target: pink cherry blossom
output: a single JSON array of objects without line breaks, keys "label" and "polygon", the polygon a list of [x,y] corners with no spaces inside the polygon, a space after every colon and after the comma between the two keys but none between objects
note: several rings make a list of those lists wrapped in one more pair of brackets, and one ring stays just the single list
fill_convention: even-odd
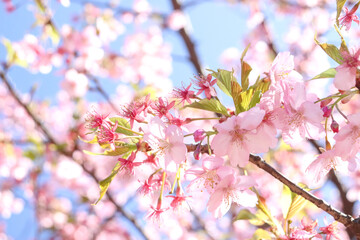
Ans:
[{"label": "pink cherry blossom", "polygon": [[132,152],[130,156],[126,159],[122,158],[119,158],[118,160],[120,164],[120,171],[125,171],[126,174],[130,175],[134,175],[134,168],[139,166],[143,163],[141,162],[134,162],[134,161],[136,157],[136,152]]},{"label": "pink cherry blossom", "polygon": [[232,202],[234,202],[245,207],[255,207],[257,201],[257,197],[255,193],[249,190],[249,188],[255,185],[254,179],[248,176],[239,176],[237,177],[233,174],[229,174],[221,180],[210,197],[208,204],[208,211],[212,213],[214,217],[219,218],[226,214],[229,210],[231,206]]},{"label": "pink cherry blossom", "polygon": [[114,151],[115,149],[115,143],[118,138],[118,133],[117,135],[116,131],[118,124],[118,122],[116,122],[112,127],[107,125],[102,125],[98,130],[98,140],[99,144],[109,144],[111,149]]},{"label": "pink cherry blossom", "polygon": [[180,103],[185,104],[185,101],[190,104],[191,104],[191,98],[195,98],[196,96],[194,92],[194,91],[189,90],[192,84],[191,83],[185,88],[183,85],[182,88],[177,88],[173,90],[173,94],[174,98],[176,98],[180,100]]},{"label": "pink cherry blossom", "polygon": [[332,236],[333,238],[331,239],[335,239],[340,240],[342,239],[340,235],[339,234],[339,229],[337,225],[337,222],[334,222],[325,227],[322,227],[318,230],[322,231],[323,234],[326,234],[326,240],[330,240]]},{"label": "pink cherry blossom", "polygon": [[151,106],[157,116],[161,118],[165,116],[166,117],[169,119],[172,119],[173,117],[170,113],[169,111],[174,107],[175,103],[175,101],[170,102],[170,103],[164,98],[159,97],[158,101],[154,102]]},{"label": "pink cherry blossom", "polygon": [[109,114],[105,115],[104,115],[97,113],[97,112],[93,106],[92,108],[86,115],[85,120],[87,123],[86,127],[90,129],[96,129],[100,127],[104,124],[105,120]]},{"label": "pink cherry blossom", "polygon": [[163,220],[162,221],[162,217],[164,214],[169,208],[161,208],[161,201],[158,201],[157,205],[156,207],[152,206],[149,207],[152,209],[146,217],[146,219],[148,219],[157,224],[161,224]]},{"label": "pink cherry blossom", "polygon": [[356,73],[357,69],[360,65],[360,48],[351,48],[349,53],[345,51],[344,50],[341,54],[344,60],[342,64],[336,68],[337,73],[336,74],[334,80],[334,84],[337,89],[342,90],[348,90],[355,86],[356,80]]},{"label": "pink cherry blossom", "polygon": [[217,80],[217,79],[212,80],[212,75],[208,73],[207,77],[201,76],[194,76],[193,83],[198,87],[198,91],[196,94],[198,95],[204,92],[207,99],[211,99],[211,97],[213,97],[217,96],[215,89],[215,88],[212,86],[216,84]]},{"label": "pink cherry blossom", "polygon": [[304,86],[300,83],[298,83],[294,85],[294,88],[288,86],[285,91],[284,102],[284,108],[280,108],[276,109],[274,115],[276,116],[275,123],[276,127],[282,130],[282,135],[285,142],[291,145],[294,145],[301,142],[306,138],[315,139],[319,139],[323,136],[324,132],[324,128],[321,123],[323,117],[323,113],[320,108],[320,104],[315,104],[311,101],[306,100],[307,97]]},{"label": "pink cherry blossom", "polygon": [[336,143],[334,146],[334,150],[336,151],[337,155],[342,157],[342,160],[348,161],[352,161],[353,160],[360,149],[360,113],[355,113],[357,114],[352,114],[348,116],[347,116],[349,123],[341,128],[341,129],[334,137],[335,141],[336,139]]},{"label": "pink cherry blossom", "polygon": [[290,55],[290,53],[288,52],[282,52],[277,55],[272,64],[269,73],[270,79],[274,82],[290,82],[294,83],[299,81],[303,78],[302,77],[298,72],[294,71],[294,56]]},{"label": "pink cherry blossom", "polygon": [[123,107],[122,109],[121,116],[125,117],[130,119],[130,125],[132,129],[135,121],[140,122],[138,123],[144,122],[145,118],[144,117],[140,115],[143,111],[144,107],[136,103],[132,103],[128,105]]},{"label": "pink cherry blossom", "polygon": [[355,13],[358,8],[358,4],[357,4],[349,11],[347,7],[345,7],[343,8],[344,12],[344,14],[338,19],[341,26],[345,26],[346,27],[346,31],[350,30],[352,22],[353,21],[357,23],[359,26],[360,21],[357,15],[355,15]]},{"label": "pink cherry blossom", "polygon": [[258,145],[259,137],[255,130],[259,126],[263,119],[265,115],[265,111],[257,107],[254,107],[248,111],[240,113],[239,115],[228,118],[225,122],[218,124],[214,126],[218,132],[211,142],[211,145],[214,150],[214,153],[218,156],[223,156],[228,155],[230,162],[232,166],[237,166],[244,167],[248,162],[249,155],[251,152],[256,153],[262,151],[262,147]]},{"label": "pink cherry blossom", "polygon": [[224,159],[220,157],[212,156],[203,156],[202,161],[202,167],[193,167],[187,170],[185,176],[188,180],[192,180],[186,189],[189,191],[201,190],[204,188],[211,194],[214,190],[223,177],[233,173],[233,169],[224,165]]},{"label": "pink cherry blossom", "polygon": [[178,185],[175,196],[171,195],[170,195],[166,197],[173,198],[172,203],[171,201],[170,205],[173,209],[175,211],[187,210],[188,212],[190,209],[190,208],[189,204],[188,204],[186,199],[191,197],[190,196],[186,196],[183,191],[181,187],[179,186]]},{"label": "pink cherry blossom", "polygon": [[312,178],[317,182],[324,178],[327,173],[332,169],[336,169],[336,166],[340,163],[340,159],[336,154],[334,150],[328,150],[319,155],[308,167],[306,170],[310,175],[314,177]]},{"label": "pink cherry blossom", "polygon": [[144,138],[145,141],[148,142],[154,153],[156,153],[159,158],[165,159],[166,165],[172,162],[179,164],[185,160],[187,149],[183,141],[183,135],[182,131],[178,126],[172,125],[166,126],[164,122],[158,117],[153,117],[155,118],[151,119],[148,125],[148,129],[145,131]]}]

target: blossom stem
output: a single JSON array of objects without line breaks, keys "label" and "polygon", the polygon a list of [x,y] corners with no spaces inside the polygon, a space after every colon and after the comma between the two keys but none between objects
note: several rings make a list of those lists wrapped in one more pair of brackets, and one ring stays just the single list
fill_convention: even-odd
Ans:
[{"label": "blossom stem", "polygon": [[179,177],[180,173],[180,171],[181,167],[179,167],[176,174],[172,187],[170,194],[173,194],[175,189],[175,186]]},{"label": "blossom stem", "polygon": [[159,202],[161,202],[163,197],[164,185],[165,185],[166,177],[166,173],[164,170],[162,178],[161,192],[160,190]]}]

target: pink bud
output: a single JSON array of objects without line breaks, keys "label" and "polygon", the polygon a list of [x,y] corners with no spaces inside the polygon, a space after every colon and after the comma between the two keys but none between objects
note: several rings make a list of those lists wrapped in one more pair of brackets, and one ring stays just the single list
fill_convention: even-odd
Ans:
[{"label": "pink bud", "polygon": [[339,124],[334,120],[333,120],[330,126],[332,130],[334,133],[338,133],[339,131]]},{"label": "pink bud", "polygon": [[333,101],[332,100],[330,97],[330,99],[326,99],[320,102],[320,107],[322,108],[326,106]]},{"label": "pink bud", "polygon": [[206,136],[206,133],[203,129],[199,129],[195,131],[193,136],[194,136],[195,143],[196,142],[198,142],[203,140]]},{"label": "pink bud", "polygon": [[198,144],[193,154],[193,155],[195,159],[195,160],[199,160],[200,158],[201,148],[201,144]]},{"label": "pink bud", "polygon": [[332,110],[332,109],[327,106],[326,106],[322,108],[323,114],[324,112],[323,117],[329,118],[327,117],[330,117]]}]

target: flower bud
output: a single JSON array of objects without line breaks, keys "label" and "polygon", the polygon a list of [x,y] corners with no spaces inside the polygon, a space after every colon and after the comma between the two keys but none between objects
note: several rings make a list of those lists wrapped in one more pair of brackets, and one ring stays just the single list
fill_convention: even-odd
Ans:
[{"label": "flower bud", "polygon": [[206,132],[202,129],[199,129],[195,131],[193,135],[194,137],[195,142],[198,142],[203,140],[206,136]]},{"label": "flower bud", "polygon": [[331,97],[330,99],[326,99],[320,102],[320,107],[323,108],[328,105],[328,104],[332,102],[332,101]]},{"label": "flower bud", "polygon": [[323,117],[327,117],[326,118],[330,117],[332,110],[332,109],[327,106],[326,106],[322,108],[323,113]]},{"label": "flower bud", "polygon": [[333,120],[330,126],[332,130],[334,133],[338,133],[339,131],[339,124],[334,120]]}]

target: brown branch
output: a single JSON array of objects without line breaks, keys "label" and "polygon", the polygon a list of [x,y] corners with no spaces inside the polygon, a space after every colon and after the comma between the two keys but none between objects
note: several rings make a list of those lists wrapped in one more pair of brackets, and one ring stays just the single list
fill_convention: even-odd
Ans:
[{"label": "brown branch", "polygon": [[[43,133],[49,142],[59,147],[59,144],[47,129],[37,117],[31,110],[28,105],[21,101],[19,96],[12,87],[9,82],[4,73],[0,71],[0,77],[7,88],[9,92],[19,105],[23,107],[29,116],[30,116],[37,126]],[[141,227],[137,222],[135,218],[128,213],[120,206],[116,202],[112,195],[107,190],[106,194],[110,202],[112,202],[116,208],[124,217],[126,219],[131,222],[144,239],[149,239]],[[100,182],[100,179],[97,178],[94,172],[87,167],[80,161],[73,158],[74,151],[81,150],[76,147],[72,151],[68,151],[62,148],[58,149],[59,153],[72,159],[79,164],[88,175],[96,182]]]},{"label": "brown branch", "polygon": [[[357,239],[360,239],[360,218],[355,219],[350,215],[344,213],[334,208],[330,204],[308,192],[294,183],[267,163],[261,157],[250,154],[249,161],[269,174],[281,182],[285,185],[288,186],[291,191],[301,196],[329,214],[329,215],[333,216],[335,220],[345,225],[347,229],[352,232],[352,236],[356,236]],[[192,144],[188,144],[186,149],[190,152],[195,150],[197,145]],[[201,153],[207,153],[208,149],[208,145],[201,145]]]},{"label": "brown branch", "polygon": [[[343,186],[337,177],[334,170],[332,168],[329,173],[328,178],[335,186],[339,192],[340,197],[342,202],[342,210],[344,213],[352,215],[355,202],[350,201],[346,196],[347,194],[347,190],[345,190]],[[309,139],[309,143],[317,150],[318,154],[321,154],[320,146],[319,145],[315,140]],[[354,236],[353,232],[348,229],[347,228],[347,232],[350,238],[353,238]]]},{"label": "brown branch", "polygon": [[[204,75],[199,59],[199,58],[195,49],[195,45],[189,35],[185,29],[186,28],[181,28],[178,32],[180,35],[184,43],[185,44],[189,54],[190,55],[189,58],[197,73],[197,74]],[[172,5],[174,10],[178,10],[181,11],[183,7],[181,6],[183,5],[179,4],[177,0],[171,0]]]}]

